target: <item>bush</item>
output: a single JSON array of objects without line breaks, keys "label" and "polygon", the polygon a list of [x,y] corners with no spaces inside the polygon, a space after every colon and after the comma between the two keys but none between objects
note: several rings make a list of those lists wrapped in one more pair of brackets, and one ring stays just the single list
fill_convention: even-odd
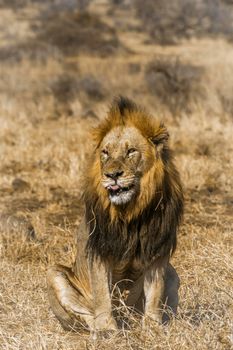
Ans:
[{"label": "bush", "polygon": [[42,21],[42,25],[38,28],[37,39],[41,41],[46,42],[53,46],[57,47],[63,54],[69,55],[73,55],[81,53],[90,53],[104,56],[115,53],[118,48],[119,48],[120,44],[117,37],[115,29],[102,22],[97,16],[87,13],[62,13],[60,14],[52,15]]},{"label": "bush", "polygon": [[[87,9],[92,0],[58,0],[52,1],[48,0],[43,2],[47,5],[47,11],[48,9],[51,11],[78,10],[83,11]],[[40,0],[0,0],[0,7],[5,7],[15,9],[15,10],[20,9],[29,5],[33,3],[39,3],[42,1]]]},{"label": "bush", "polygon": [[176,44],[181,38],[189,38],[195,36],[199,37],[213,35],[223,35],[230,39],[233,34],[233,11],[232,6],[225,2],[220,0],[175,0],[171,1],[153,0],[147,0],[143,1],[139,0],[134,0],[138,16],[142,21],[145,28],[150,34],[154,41],[162,45],[171,44]]},{"label": "bush", "polygon": [[145,75],[146,82],[150,93],[156,96],[162,105],[166,106],[171,112],[171,113],[176,115],[182,111],[188,112],[197,104],[200,99],[204,98],[205,94],[204,88],[201,82],[203,72],[203,68],[194,66],[186,63],[182,63],[179,59],[159,58],[149,63],[146,68]]},{"label": "bush", "polygon": [[87,97],[93,99],[91,100],[99,101],[105,98],[107,92],[100,82],[92,76],[86,76],[80,79],[76,78],[69,74],[64,73],[55,79],[50,85],[50,89],[57,101],[61,103],[67,103],[71,102],[76,98],[80,96],[83,92]]},{"label": "bush", "polygon": [[18,63],[25,59],[32,61],[44,63],[51,57],[61,61],[62,56],[61,52],[57,48],[46,43],[45,43],[31,39],[27,41],[19,44],[8,46],[4,46],[0,48],[0,61],[10,64],[14,63]]}]

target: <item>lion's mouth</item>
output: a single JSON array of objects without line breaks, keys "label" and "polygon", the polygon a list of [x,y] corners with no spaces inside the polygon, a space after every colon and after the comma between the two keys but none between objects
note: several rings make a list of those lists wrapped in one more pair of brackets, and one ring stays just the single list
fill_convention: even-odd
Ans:
[{"label": "lion's mouth", "polygon": [[123,193],[126,192],[130,191],[131,190],[133,186],[132,184],[126,187],[123,187],[117,184],[113,184],[115,185],[109,185],[107,188],[109,192],[110,196],[118,196]]}]

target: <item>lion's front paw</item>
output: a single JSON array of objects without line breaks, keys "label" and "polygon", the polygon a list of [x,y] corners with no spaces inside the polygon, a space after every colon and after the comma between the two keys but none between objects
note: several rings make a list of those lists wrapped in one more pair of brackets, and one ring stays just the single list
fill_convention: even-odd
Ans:
[{"label": "lion's front paw", "polygon": [[106,313],[103,313],[96,316],[95,321],[95,330],[99,331],[104,330],[108,330],[112,331],[113,330],[117,330],[117,326],[116,322],[112,316]]},{"label": "lion's front paw", "polygon": [[98,315],[95,320],[95,324],[94,329],[91,333],[91,336],[93,340],[95,340],[99,338],[104,338],[108,337],[114,332],[117,330],[117,324],[113,317],[111,315],[104,313],[99,315]]},{"label": "lion's front paw", "polygon": [[160,312],[156,312],[154,313],[149,313],[145,314],[145,316],[143,318],[142,325],[144,329],[148,327],[151,321],[153,322],[153,321],[159,324],[162,324],[162,313]]}]

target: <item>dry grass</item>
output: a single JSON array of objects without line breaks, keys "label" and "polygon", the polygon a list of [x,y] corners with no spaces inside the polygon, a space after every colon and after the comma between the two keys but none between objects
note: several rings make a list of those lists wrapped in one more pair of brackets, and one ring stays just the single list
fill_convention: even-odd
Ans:
[{"label": "dry grass", "polygon": [[[9,47],[20,47],[20,60],[4,55],[0,67],[0,215],[0,259],[1,263],[0,296],[0,348],[5,350],[30,349],[136,349],[201,349],[231,349],[233,345],[233,287],[232,282],[233,266],[232,209],[233,201],[232,186],[233,168],[232,145],[233,123],[233,94],[233,47],[222,40],[190,41],[171,47],[162,47],[146,43],[147,34],[125,30],[127,26],[117,27],[114,17],[107,17],[109,6],[104,1],[91,4],[90,8],[97,15],[101,15],[101,23],[111,23],[118,40],[127,50],[102,58],[102,54],[77,51],[75,55],[51,50],[43,51],[48,42],[38,44],[33,57],[21,48],[36,39],[34,30],[30,30],[32,22],[36,22],[42,12],[39,2],[26,5],[21,9],[14,10],[1,8],[1,18],[5,26],[1,36],[0,54]],[[87,333],[68,333],[63,331],[49,308],[46,292],[45,274],[47,266],[56,262],[70,265],[75,255],[74,234],[82,215],[79,186],[83,163],[87,155],[89,146],[88,131],[105,112],[111,97],[119,93],[125,94],[146,105],[153,114],[165,120],[171,135],[171,141],[185,188],[186,205],[185,218],[179,234],[179,243],[173,261],[181,280],[179,309],[177,317],[167,326],[161,326],[151,323],[146,330],[142,330],[140,321],[135,315],[131,316],[131,330],[122,330],[108,338],[92,341]],[[191,66],[203,67],[204,74],[199,76],[201,86],[205,86],[205,97],[199,99],[190,111],[179,108],[175,119],[169,107],[155,98],[154,92],[149,89],[145,77],[148,64],[162,55],[166,61],[175,55]],[[121,12],[121,21],[127,23],[129,14]],[[31,224],[35,230],[35,238],[30,232]],[[14,24],[11,29],[6,26],[9,21]],[[170,94],[166,88],[162,94]],[[45,55],[40,59],[41,49]],[[190,85],[190,99],[193,90]]]}]

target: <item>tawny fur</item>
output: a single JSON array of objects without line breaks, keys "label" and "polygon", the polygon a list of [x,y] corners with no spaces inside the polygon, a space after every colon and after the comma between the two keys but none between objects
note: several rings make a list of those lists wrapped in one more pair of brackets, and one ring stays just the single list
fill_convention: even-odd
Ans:
[{"label": "tawny fur", "polygon": [[[106,119],[94,130],[95,149],[84,172],[85,176],[83,194],[86,211],[85,218],[79,230],[77,242],[77,257],[72,269],[60,266],[51,267],[48,272],[48,284],[50,304],[54,312],[64,327],[69,329],[81,326],[91,330],[112,330],[118,328],[112,312],[111,289],[117,284],[122,293],[127,290],[126,304],[143,313],[145,318],[149,317],[159,322],[162,320],[161,306],[163,302],[167,301],[174,310],[177,304],[178,276],[168,261],[176,246],[176,237],[183,210],[183,195],[178,172],[173,164],[171,152],[168,146],[168,134],[165,127],[145,111],[129,100],[119,97],[113,104]],[[112,174],[117,174],[117,178],[112,181]],[[114,192],[118,187],[122,190],[118,193]]]}]

